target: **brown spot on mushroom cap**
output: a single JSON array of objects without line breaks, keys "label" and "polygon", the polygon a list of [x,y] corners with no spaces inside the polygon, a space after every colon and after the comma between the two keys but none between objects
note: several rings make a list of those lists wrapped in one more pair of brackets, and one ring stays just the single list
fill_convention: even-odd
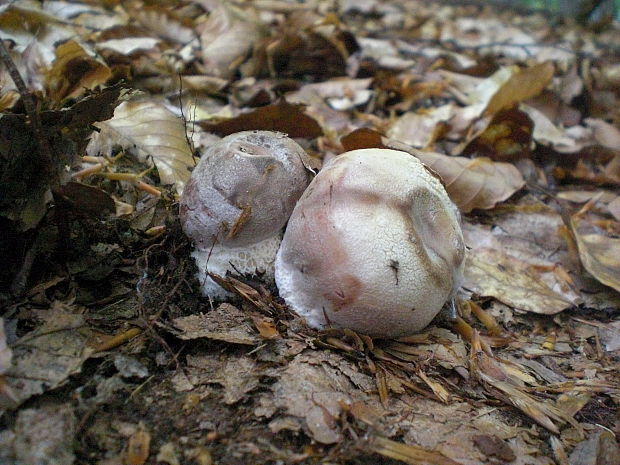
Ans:
[{"label": "brown spot on mushroom cap", "polygon": [[278,233],[285,224],[295,204],[307,186],[310,176],[304,165],[305,152],[298,144],[284,134],[267,131],[246,131],[227,136],[207,149],[194,170],[181,198],[180,207],[180,216],[184,231],[194,242],[198,249],[206,250],[214,244],[237,247],[261,241]]},{"label": "brown spot on mushroom cap", "polygon": [[[307,319],[310,325],[320,327],[331,324],[382,337],[394,337],[418,331],[427,325],[460,284],[464,255],[464,245],[457,212],[440,182],[426,171],[418,160],[406,153],[387,149],[367,149],[348,152],[330,161],[312,182],[293,211],[276,262],[276,281],[281,295],[292,308]],[[396,280],[393,264],[398,263]]]}]

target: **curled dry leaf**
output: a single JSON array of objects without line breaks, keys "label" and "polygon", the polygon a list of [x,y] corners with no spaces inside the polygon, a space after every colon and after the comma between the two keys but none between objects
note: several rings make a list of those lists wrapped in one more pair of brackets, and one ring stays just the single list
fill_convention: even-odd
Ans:
[{"label": "curled dry leaf", "polygon": [[600,282],[620,292],[620,239],[613,237],[602,229],[594,224],[591,218],[582,213],[587,206],[581,211],[571,216],[570,225],[578,247],[580,259],[585,269]]},{"label": "curled dry leaf", "polygon": [[190,168],[194,166],[192,152],[187,141],[183,122],[160,102],[153,100],[143,100],[123,103],[117,107],[112,118],[94,125],[99,128],[99,132],[94,132],[86,150],[89,155],[111,155],[113,147],[118,146],[131,151],[143,162],[152,160],[158,171],[162,184],[174,184],[179,195],[190,176]]},{"label": "curled dry leaf", "polygon": [[428,167],[441,176],[451,200],[458,206],[461,211],[466,213],[476,209],[489,209],[508,198],[524,186],[525,182],[519,171],[510,163],[494,162],[488,158],[483,157],[474,159],[462,157],[453,157],[431,152],[424,152],[416,150],[401,143],[384,137],[379,133],[373,130],[365,128],[355,131],[342,138],[341,142],[346,151],[369,147],[388,148],[405,151],[415,156]]},{"label": "curled dry leaf", "polygon": [[82,46],[71,39],[56,48],[56,58],[47,76],[48,94],[56,103],[66,98],[74,98],[83,94],[85,90],[92,89],[104,83],[111,77],[112,73],[106,64],[87,52]]}]

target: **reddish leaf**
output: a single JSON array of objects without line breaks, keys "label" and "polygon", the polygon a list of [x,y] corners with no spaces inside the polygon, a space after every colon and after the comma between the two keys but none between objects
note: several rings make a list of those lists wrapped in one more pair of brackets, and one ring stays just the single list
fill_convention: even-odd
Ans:
[{"label": "reddish leaf", "polygon": [[201,127],[207,131],[215,133],[221,136],[225,136],[237,132],[248,130],[264,130],[279,131],[285,133],[290,137],[298,137],[313,138],[322,136],[323,132],[317,121],[303,112],[303,105],[289,103],[282,99],[277,102],[257,109],[253,111],[215,124],[206,122],[199,123]]}]

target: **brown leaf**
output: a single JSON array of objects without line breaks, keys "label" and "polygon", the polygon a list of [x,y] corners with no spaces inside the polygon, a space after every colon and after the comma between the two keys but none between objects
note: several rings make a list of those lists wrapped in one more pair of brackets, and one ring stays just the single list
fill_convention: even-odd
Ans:
[{"label": "brown leaf", "polygon": [[53,190],[55,198],[57,202],[63,202],[69,207],[77,211],[93,216],[103,216],[115,211],[115,203],[111,196],[104,191],[96,187],[76,182],[70,182]]},{"label": "brown leaf", "polygon": [[83,94],[85,90],[92,89],[104,83],[111,77],[112,73],[106,64],[90,55],[76,41],[70,40],[56,47],[56,58],[48,74],[47,79],[48,94],[53,101],[59,102],[67,98],[74,98]]},{"label": "brown leaf", "polygon": [[486,455],[491,457],[495,457],[502,461],[509,462],[514,461],[516,457],[513,451],[508,444],[498,437],[494,435],[476,435],[472,438],[477,448]]},{"label": "brown leaf", "polygon": [[234,118],[217,123],[200,122],[200,126],[207,131],[215,133],[221,136],[225,136],[237,132],[248,130],[267,130],[283,132],[291,137],[315,138],[324,135],[320,125],[312,118],[303,112],[303,105],[289,103],[282,99],[275,103],[261,107],[251,112],[242,114]]},{"label": "brown leaf", "polygon": [[252,320],[261,337],[268,340],[280,338],[280,335],[273,321],[273,320],[260,316],[252,316]]},{"label": "brown leaf", "polygon": [[421,447],[396,442],[380,436],[375,436],[371,438],[369,446],[371,450],[383,456],[402,461],[408,464],[415,465],[419,465],[422,463],[434,465],[458,465],[460,464],[441,453],[427,450]]},{"label": "brown leaf", "polygon": [[514,108],[508,110],[504,110],[497,113],[483,132],[468,144],[463,151],[466,154],[475,154],[489,157],[494,160],[510,161],[528,157],[530,153],[530,149],[532,137],[533,123],[527,114]]},{"label": "brown leaf", "polygon": [[571,217],[570,224],[577,244],[581,261],[585,269],[600,282],[620,292],[620,239],[613,237],[594,224],[583,213],[579,212]]},{"label": "brown leaf", "polygon": [[550,83],[554,73],[554,65],[550,62],[538,64],[528,68],[524,68],[512,75],[498,90],[487,104],[484,114],[489,115],[493,115],[502,110],[510,107],[517,103],[536,96]]},{"label": "brown leaf", "polygon": [[345,151],[349,151],[368,148],[390,148],[384,142],[386,138],[382,136],[379,132],[369,128],[360,128],[342,137],[340,141],[343,146]]}]

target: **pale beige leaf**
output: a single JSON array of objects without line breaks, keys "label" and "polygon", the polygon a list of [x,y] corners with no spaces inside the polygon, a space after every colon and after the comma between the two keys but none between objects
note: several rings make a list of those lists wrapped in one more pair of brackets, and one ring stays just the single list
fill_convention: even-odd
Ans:
[{"label": "pale beige leaf", "polygon": [[522,310],[540,314],[554,314],[572,306],[571,302],[562,297],[544,283],[538,275],[528,269],[527,264],[515,258],[496,250],[480,248],[468,254],[466,260],[463,286],[483,296],[491,296],[512,307]]},{"label": "pale beige leaf", "polygon": [[525,182],[522,176],[515,166],[509,163],[496,162],[484,157],[473,159],[462,157],[452,157],[430,152],[415,151],[414,154],[427,166],[439,174],[445,183],[446,189],[451,198],[463,212],[469,212],[474,209],[489,209],[508,198],[524,186]]},{"label": "pale beige leaf", "polygon": [[161,102],[154,100],[139,100],[141,101],[124,102],[116,108],[112,119],[94,124],[101,130],[93,134],[87,148],[87,154],[92,155],[104,154],[111,155],[114,146],[119,146],[134,153],[142,161],[153,162],[158,171],[162,184],[174,184],[179,195],[190,176],[190,168],[194,166],[191,150],[185,135],[185,130],[182,120],[165,107]]},{"label": "pale beige leaf", "polygon": [[585,269],[600,282],[620,292],[620,239],[608,235],[602,230],[591,223],[585,217],[578,213],[572,216],[570,224],[577,244],[581,261]]},{"label": "pale beige leaf", "polygon": [[620,221],[620,195],[613,200],[609,203],[607,207],[609,211],[614,217],[615,219]]},{"label": "pale beige leaf", "polygon": [[388,137],[410,145],[417,148],[423,148],[428,146],[434,142],[441,133],[441,123],[447,123],[454,116],[455,109],[452,104],[447,104],[439,107],[417,112],[407,112],[397,119],[387,133]]},{"label": "pale beige leaf", "polygon": [[138,8],[131,11],[132,15],[146,28],[155,33],[160,37],[170,41],[184,44],[193,40],[195,36],[191,28],[186,25],[182,24],[181,20],[168,10],[160,6],[154,5]]},{"label": "pale beige leaf", "polygon": [[593,130],[593,135],[596,142],[605,147],[615,150],[620,150],[620,130],[615,126],[599,118],[586,118],[585,121],[586,125]]},{"label": "pale beige leaf", "polygon": [[239,59],[249,52],[255,43],[262,35],[260,24],[251,10],[240,10],[226,2],[218,2],[218,6],[210,13],[208,20],[204,24],[200,33],[200,38],[202,46],[202,55],[207,73],[220,77],[230,77],[240,63]]},{"label": "pale beige leaf", "polygon": [[545,114],[533,107],[525,104],[520,104],[519,109],[527,114],[532,119],[534,126],[532,137],[537,143],[547,146],[550,146],[558,152],[567,153],[574,153],[589,145],[593,145],[595,141],[592,130],[581,126],[576,126],[566,129],[557,127]]},{"label": "pale beige leaf", "polygon": [[111,50],[122,55],[128,55],[140,50],[150,50],[156,47],[161,41],[160,39],[148,37],[128,37],[120,39],[112,39],[101,42],[95,45],[97,50],[102,50],[106,49]]}]

